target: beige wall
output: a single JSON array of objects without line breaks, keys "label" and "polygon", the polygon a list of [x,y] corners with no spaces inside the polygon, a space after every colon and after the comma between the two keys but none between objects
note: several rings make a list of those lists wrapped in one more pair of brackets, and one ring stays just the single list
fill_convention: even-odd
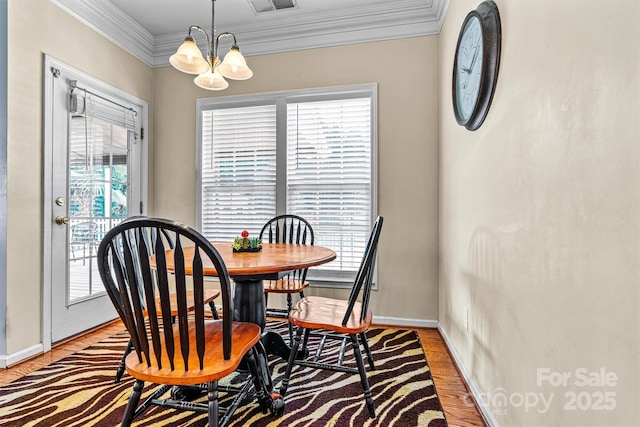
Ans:
[{"label": "beige wall", "polygon": [[[477,0],[452,1],[440,39],[440,322],[473,380],[495,411],[493,416],[501,426],[640,426],[639,406],[640,272],[639,266],[640,208],[639,177],[640,143],[640,17],[638,0],[596,1],[573,0],[528,2],[497,0],[502,19],[503,40],[499,79],[491,110],[482,128],[471,133],[456,124],[451,105],[451,77],[454,51],[460,27],[467,13],[479,5]],[[567,410],[572,394],[597,402],[598,392],[614,392],[615,410]],[[601,368],[618,376],[615,385],[601,387],[576,385],[576,368],[599,373]],[[548,380],[538,384],[538,368],[570,373],[566,385],[550,386]],[[533,393],[552,401],[546,411],[542,403],[529,408],[519,405],[519,397],[534,399]],[[469,330],[464,325],[464,307],[469,307]],[[506,406],[499,406],[501,395],[511,399]]]},{"label": "beige wall", "polygon": [[[375,316],[426,320],[438,319],[437,259],[437,197],[438,151],[437,145],[438,105],[438,37],[421,37],[408,39],[252,57],[247,58],[255,76],[244,82],[230,82],[230,88],[223,92],[208,92],[197,87],[192,82],[193,77],[167,67],[154,70],[155,121],[155,164],[154,214],[173,218],[189,224],[195,223],[195,99],[208,97],[377,82],[379,105],[379,213],[385,217],[379,251],[379,289],[371,299]],[[390,71],[391,62],[404,65],[401,75]],[[333,292],[324,290],[325,295]]]},{"label": "beige wall", "polygon": [[43,149],[42,126],[42,102],[43,54],[48,54],[78,69],[151,103],[152,99],[151,69],[75,19],[47,0],[21,0],[8,3],[8,105],[7,254],[7,350],[9,354],[41,343],[42,273],[36,266],[41,265],[43,193],[42,156]]}]

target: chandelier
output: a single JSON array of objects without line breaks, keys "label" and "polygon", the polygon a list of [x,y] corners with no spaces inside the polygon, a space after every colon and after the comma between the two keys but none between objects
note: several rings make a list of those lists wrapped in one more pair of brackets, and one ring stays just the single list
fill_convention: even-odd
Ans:
[{"label": "chandelier", "polygon": [[[194,25],[189,27],[188,34],[183,43],[169,59],[172,66],[180,71],[191,74],[199,74],[194,79],[195,85],[208,90],[225,90],[229,85],[225,78],[237,80],[245,80],[251,78],[253,74],[240,51],[234,34],[227,32],[220,33],[216,38],[214,25],[215,11],[215,0],[211,0],[212,7],[211,30],[211,36],[201,27]],[[207,41],[207,53],[205,58],[191,35],[192,30],[197,30],[205,34]],[[229,51],[221,62],[218,56],[218,44],[222,37],[233,37],[233,43]]]}]

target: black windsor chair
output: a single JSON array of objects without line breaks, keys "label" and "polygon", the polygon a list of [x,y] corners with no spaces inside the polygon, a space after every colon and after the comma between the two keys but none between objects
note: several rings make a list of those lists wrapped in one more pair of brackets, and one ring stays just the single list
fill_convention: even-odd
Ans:
[{"label": "black windsor chair", "polygon": [[[289,313],[292,308],[292,295],[297,293],[302,298],[304,298],[304,289],[308,287],[309,283],[306,279],[308,269],[304,269],[296,270],[289,273],[284,277],[277,280],[265,280],[264,284],[266,315],[272,317],[287,318]],[[309,245],[314,245],[314,234],[313,229],[307,220],[297,215],[289,214],[283,214],[275,217],[269,220],[263,227],[259,235],[260,240],[272,243],[289,243]],[[286,294],[287,298],[287,309],[272,308],[268,307],[268,295],[271,293]],[[289,336],[290,344],[293,344],[293,329],[289,323]]]},{"label": "black windsor chair", "polygon": [[[214,299],[221,295],[219,290],[206,288],[204,291],[204,303],[209,305],[213,318],[217,319],[219,318],[217,310],[215,306]],[[125,362],[128,355],[133,349],[133,341],[130,339],[116,372],[115,383],[119,383],[125,371]],[[152,253],[156,243],[157,233],[156,229],[149,229],[149,233],[142,233],[147,247]],[[177,307],[177,297],[174,291],[170,295],[171,318],[173,322],[178,314]],[[164,229],[159,229],[166,243],[168,249],[174,249],[174,243],[169,233]],[[186,291],[187,303],[187,312],[193,312],[195,307],[193,302],[194,296],[192,291]],[[162,310],[160,298],[156,297],[156,309],[160,314]],[[145,218],[141,216],[127,218],[125,221],[138,218]]]},{"label": "black windsor chair", "polygon": [[[259,385],[255,346],[260,342],[261,330],[258,325],[246,322],[234,322],[228,314],[219,320],[205,318],[204,264],[210,262],[220,283],[223,313],[233,313],[229,275],[224,262],[218,252],[208,240],[194,229],[169,220],[146,218],[136,218],[121,223],[107,233],[100,244],[98,252],[98,268],[109,297],[131,336],[134,349],[126,358],[126,370],[135,380],[122,422],[127,427],[151,405],[160,405],[175,409],[208,413],[208,426],[227,426],[241,401],[251,393],[251,384],[253,379],[255,394],[263,410],[271,409],[273,414],[280,414],[284,407],[284,401],[277,395],[267,395]],[[234,373],[244,359],[252,375],[235,387],[224,387],[222,392],[237,392],[227,408],[218,408],[218,380]],[[206,403],[192,402],[176,399],[174,393],[176,387],[206,391]],[[155,298],[159,298],[162,313],[171,313],[170,274],[174,278],[177,309],[175,322],[168,316],[160,317]],[[161,384],[143,403],[139,404],[145,382]],[[183,247],[195,246],[195,254],[191,263],[186,263]],[[170,246],[164,237],[168,234],[175,243],[172,259],[167,256],[167,250]],[[189,314],[187,296],[188,291],[193,292],[194,311]],[[156,235],[154,248],[149,248],[146,242],[154,240],[145,236]],[[170,389],[172,398],[161,399]]]},{"label": "black windsor chair", "polygon": [[[383,219],[380,215],[375,222],[364,253],[363,258],[348,300],[344,300],[312,296],[304,298],[298,302],[288,315],[290,324],[297,327],[291,352],[280,390],[282,397],[286,394],[293,366],[297,365],[350,373],[359,373],[370,417],[375,418],[374,403],[360,349],[361,343],[367,353],[370,369],[375,369],[371,352],[365,334],[372,322],[372,313],[369,308],[369,303],[378,242],[383,223]],[[320,331],[313,334],[324,334],[329,337],[341,339],[346,336],[350,339],[353,348],[357,369],[342,365],[341,360],[336,364],[318,363],[319,350],[313,360],[297,360],[298,352],[304,331],[303,350],[306,350],[308,339],[312,331]]]}]

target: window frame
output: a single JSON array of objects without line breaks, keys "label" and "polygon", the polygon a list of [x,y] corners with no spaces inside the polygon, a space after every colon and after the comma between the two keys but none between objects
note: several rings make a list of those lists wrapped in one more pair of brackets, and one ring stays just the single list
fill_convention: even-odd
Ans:
[{"label": "window frame", "polygon": [[[370,120],[371,132],[371,162],[370,166],[371,180],[370,209],[371,215],[369,219],[371,227],[378,215],[378,122],[377,83],[334,87],[292,90],[241,95],[234,95],[211,98],[200,98],[196,100],[196,152],[195,161],[196,183],[195,188],[196,196],[196,226],[201,230],[203,225],[202,210],[202,157],[203,143],[202,138],[203,116],[202,112],[210,109],[238,108],[262,105],[275,105],[276,109],[276,181],[276,215],[286,213],[287,193],[287,103],[340,100],[358,98],[369,98],[371,102],[371,116]],[[356,273],[322,271],[321,277],[313,273],[315,269],[310,269],[308,275],[314,287],[329,287],[346,288],[352,285]],[[374,274],[374,288],[377,288],[377,274]]]}]

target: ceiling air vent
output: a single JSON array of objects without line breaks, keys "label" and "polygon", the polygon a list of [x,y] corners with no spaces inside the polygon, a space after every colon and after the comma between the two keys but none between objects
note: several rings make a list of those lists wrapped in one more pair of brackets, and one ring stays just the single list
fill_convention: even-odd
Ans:
[{"label": "ceiling air vent", "polygon": [[296,0],[247,0],[256,14],[281,10],[288,9],[297,8]]}]

